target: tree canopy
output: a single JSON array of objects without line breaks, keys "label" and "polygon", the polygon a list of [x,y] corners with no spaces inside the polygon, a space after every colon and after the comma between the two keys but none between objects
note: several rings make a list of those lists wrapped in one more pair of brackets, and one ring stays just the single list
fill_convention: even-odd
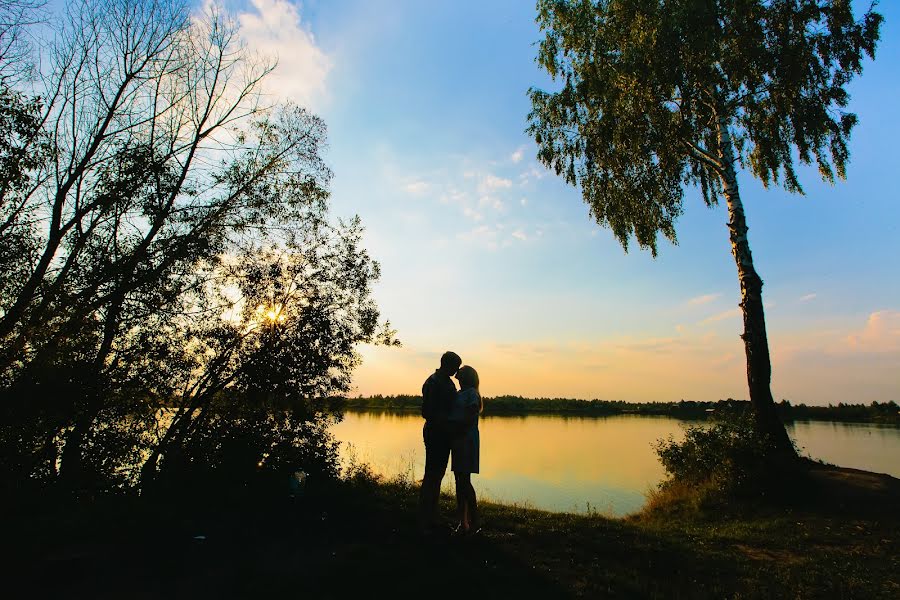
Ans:
[{"label": "tree canopy", "polygon": [[569,183],[579,187],[596,223],[609,227],[626,250],[632,237],[656,257],[660,234],[674,243],[686,187],[697,187],[708,207],[726,199],[729,218],[727,226],[740,284],[748,383],[759,432],[771,437],[774,445],[788,455],[796,452],[778,418],[770,388],[771,369],[760,278],[754,267],[737,174],[742,167],[765,185],[780,184],[791,192],[802,192],[796,165],[816,163],[823,179],[845,178],[849,154],[848,141],[857,117],[846,110],[850,98],[845,86],[862,71],[864,56],[874,57],[882,17],[871,8],[857,21],[850,0],[538,0],[538,20],[544,34],[536,61],[562,85],[556,93],[532,89],[529,131],[539,145],[538,158]]},{"label": "tree canopy", "polygon": [[737,163],[766,184],[781,184],[792,192],[802,192],[796,165],[815,163],[824,179],[844,178],[849,154],[848,139],[858,118],[847,110],[849,81],[862,71],[864,56],[874,57],[882,17],[871,9],[856,20],[850,0],[539,0],[538,21],[545,36],[539,45],[538,63],[563,86],[556,93],[533,89],[529,131],[539,144],[539,159],[572,184],[580,187],[597,223],[608,226],[626,249],[632,235],[641,247],[657,253],[657,234],[676,241],[675,222],[682,211],[685,186],[698,186],[707,205],[715,204],[722,194],[727,158],[723,156],[723,127],[730,134]]},{"label": "tree canopy", "polygon": [[0,462],[6,482],[67,480],[76,485],[128,485],[156,480],[162,472],[222,463],[233,447],[250,473],[260,464],[332,472],[337,468],[327,427],[329,410],[318,400],[347,393],[359,343],[397,343],[370,294],[380,269],[361,245],[361,222],[336,220],[327,212],[331,172],[322,157],[326,141],[325,122],[300,106],[265,104],[259,87],[274,65],[257,60],[242,44],[235,24],[214,8],[197,9],[185,0],[81,0],[69,3],[42,52],[41,68],[22,70],[24,29],[43,26],[32,15],[42,3],[23,1],[0,29],[0,58],[0,393],[4,418],[0,427]]}]

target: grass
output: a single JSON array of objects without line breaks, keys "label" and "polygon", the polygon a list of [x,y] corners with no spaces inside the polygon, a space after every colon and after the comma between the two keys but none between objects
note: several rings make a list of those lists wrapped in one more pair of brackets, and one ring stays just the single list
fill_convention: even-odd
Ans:
[{"label": "grass", "polygon": [[[569,597],[684,598],[896,598],[900,593],[900,527],[893,495],[884,502],[854,507],[852,501],[866,499],[848,494],[802,507],[714,509],[686,504],[676,496],[655,498],[643,513],[625,519],[556,513],[496,504],[483,505],[484,535],[474,539],[421,539],[414,525],[416,489],[410,482],[379,482],[362,469],[348,481],[311,486],[303,497],[292,500],[284,496],[264,500],[247,492],[203,498],[171,498],[153,503],[141,498],[104,497],[76,502],[49,497],[15,508],[5,532],[5,589],[23,591],[6,597],[118,598],[418,597],[490,597],[565,598]],[[443,514],[452,515],[452,497],[442,498]]]}]

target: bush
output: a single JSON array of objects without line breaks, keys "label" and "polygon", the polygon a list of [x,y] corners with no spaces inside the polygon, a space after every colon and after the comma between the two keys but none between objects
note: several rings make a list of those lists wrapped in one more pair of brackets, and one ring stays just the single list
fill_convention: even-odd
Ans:
[{"label": "bush", "polygon": [[783,489],[785,469],[783,454],[779,454],[773,441],[767,436],[756,431],[751,412],[727,415],[711,424],[688,426],[683,442],[675,441],[672,437],[658,441],[654,447],[669,477],[660,487],[662,492],[681,490],[676,496],[683,500],[685,490],[692,490],[697,501],[760,498],[774,495]]}]

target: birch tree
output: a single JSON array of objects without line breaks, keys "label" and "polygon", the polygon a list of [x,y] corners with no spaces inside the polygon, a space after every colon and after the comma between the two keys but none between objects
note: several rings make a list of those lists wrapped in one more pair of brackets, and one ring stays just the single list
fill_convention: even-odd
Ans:
[{"label": "birch tree", "polygon": [[781,185],[791,192],[804,193],[797,172],[798,165],[815,164],[823,180],[844,179],[849,158],[848,140],[858,117],[848,110],[847,84],[862,71],[864,56],[874,58],[882,17],[871,7],[857,19],[850,0],[537,0],[537,21],[545,35],[539,46],[537,63],[562,85],[558,92],[530,89],[533,109],[529,116],[529,132],[539,145],[538,159],[580,190],[597,224],[609,227],[627,252],[630,239],[656,256],[658,235],[676,242],[676,220],[682,212],[685,188],[696,188],[710,208],[724,198],[728,215],[727,228],[740,285],[748,384],[758,431],[770,436],[779,450],[791,455],[795,451],[776,413],[770,386],[771,368],[762,297],[762,280],[754,266],[738,175],[743,172],[758,179],[766,186]]}]

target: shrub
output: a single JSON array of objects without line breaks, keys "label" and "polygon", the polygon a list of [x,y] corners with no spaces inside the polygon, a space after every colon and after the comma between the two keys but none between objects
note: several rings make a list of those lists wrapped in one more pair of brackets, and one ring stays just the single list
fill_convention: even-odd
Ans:
[{"label": "shrub", "polygon": [[671,437],[657,442],[654,447],[669,477],[661,486],[661,491],[693,489],[701,504],[703,500],[744,499],[771,496],[779,490],[784,482],[785,465],[782,454],[778,453],[772,440],[755,429],[752,414],[746,411],[721,417],[711,424],[707,423],[687,427],[683,441],[678,442]]}]

